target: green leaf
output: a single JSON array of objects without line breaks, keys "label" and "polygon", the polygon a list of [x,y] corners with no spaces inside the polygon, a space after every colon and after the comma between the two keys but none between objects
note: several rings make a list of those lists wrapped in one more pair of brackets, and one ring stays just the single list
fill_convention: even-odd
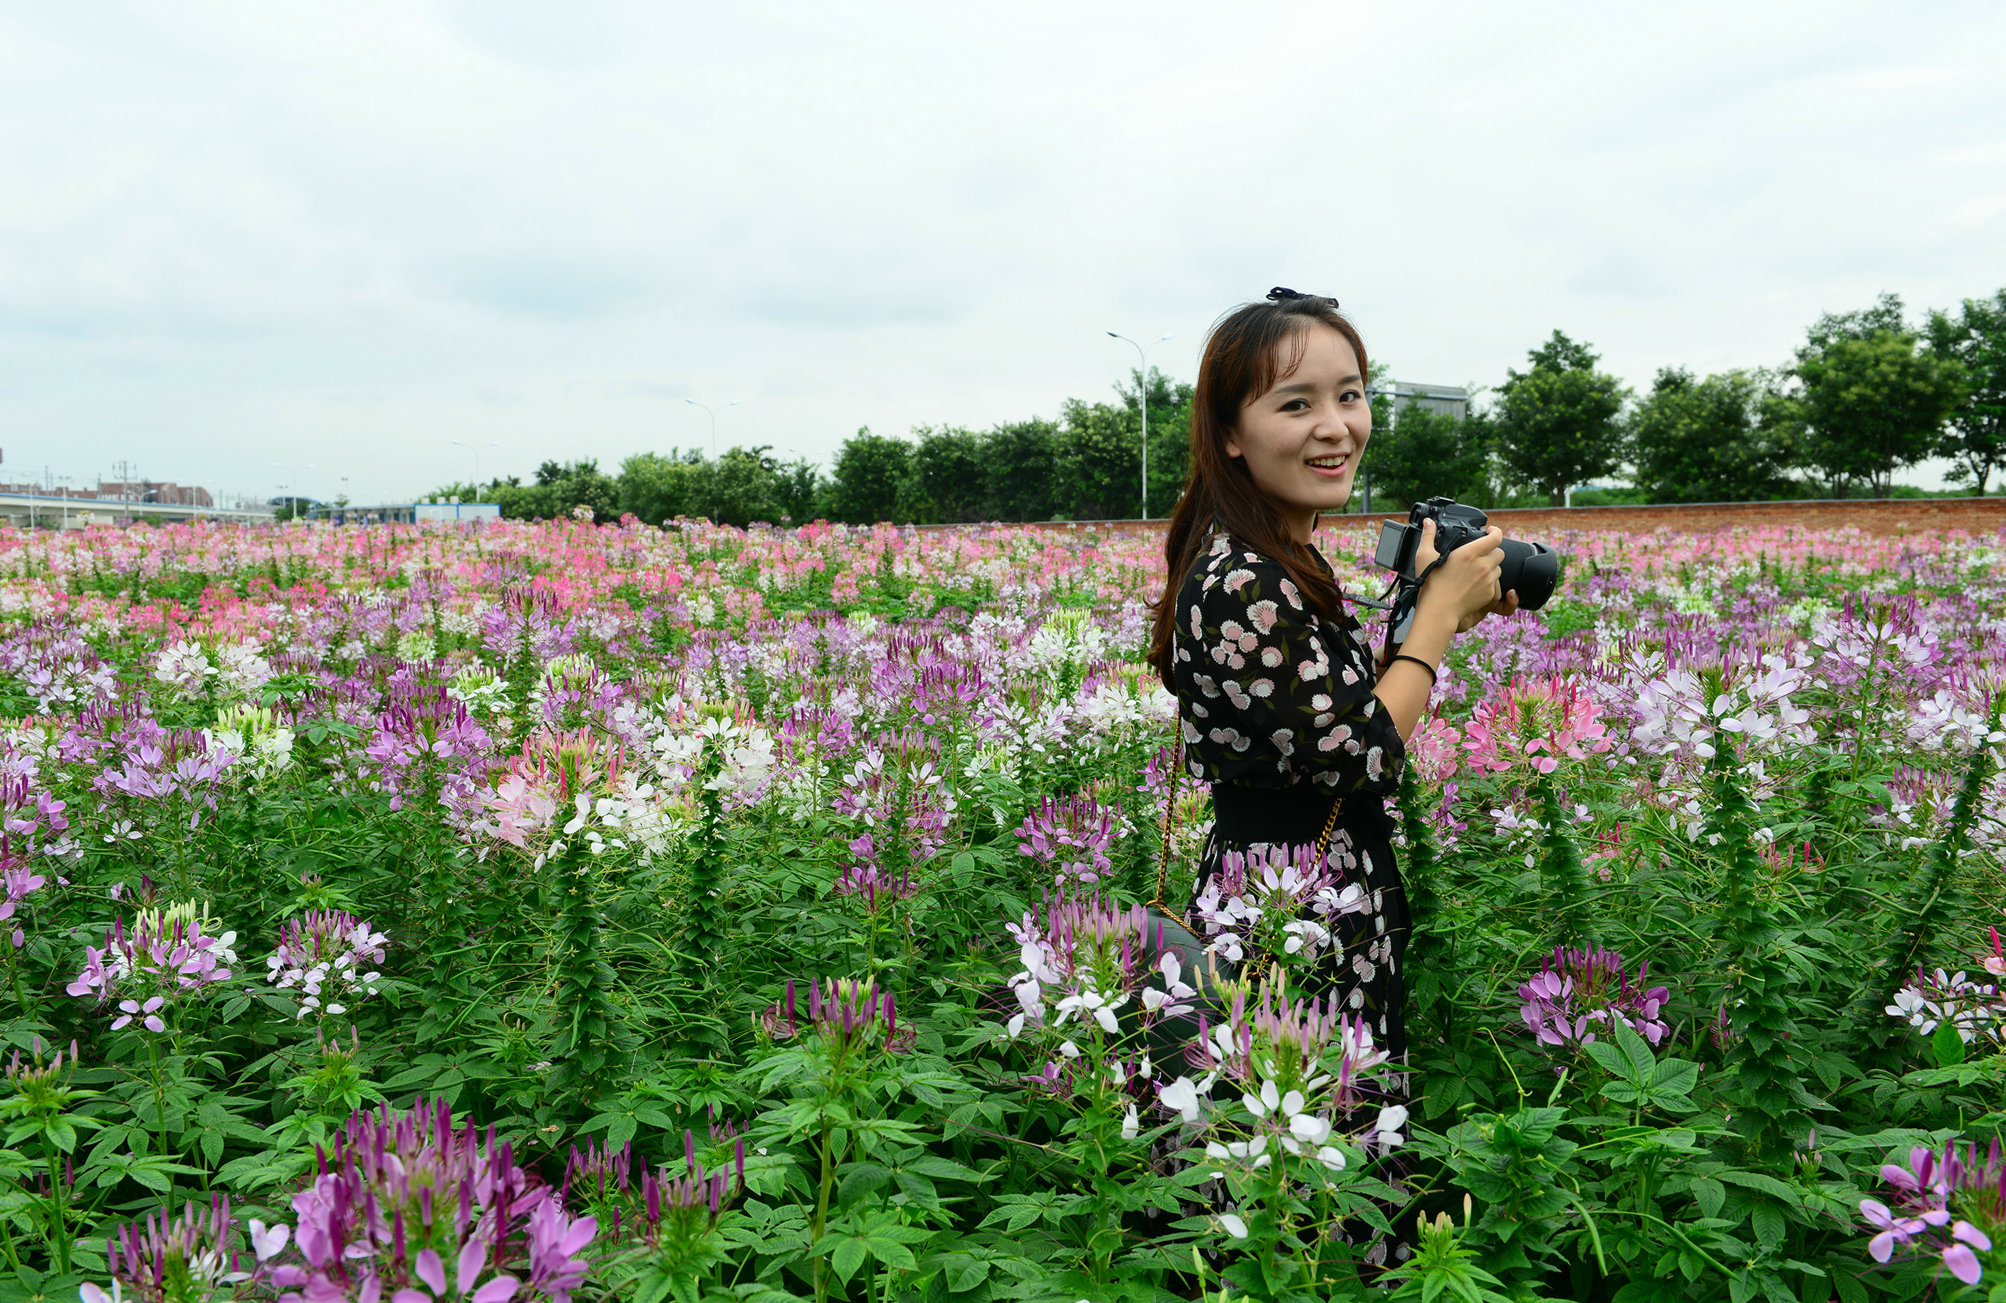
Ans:
[{"label": "green leaf", "polygon": [[981,1183],[991,1178],[945,1156],[922,1153],[901,1160],[899,1166],[903,1170],[938,1179],[950,1179]]},{"label": "green leaf", "polygon": [[1773,1250],[1782,1244],[1787,1228],[1787,1224],[1783,1214],[1774,1204],[1762,1203],[1755,1206],[1752,1211],[1752,1231],[1759,1246],[1766,1250]]},{"label": "green leaf", "polygon": [[950,1292],[963,1292],[974,1288],[988,1278],[991,1264],[986,1257],[974,1257],[967,1253],[958,1252],[947,1255],[941,1260]]},{"label": "green leaf", "polygon": [[1793,1207],[1798,1206],[1801,1201],[1798,1191],[1783,1182],[1764,1174],[1733,1169],[1728,1169],[1716,1173],[1719,1180],[1770,1195]]},{"label": "green leaf", "polygon": [[1656,1065],[1655,1058],[1648,1044],[1643,1037],[1626,1025],[1617,1022],[1613,1028],[1613,1036],[1629,1062],[1630,1071],[1624,1074],[1640,1084],[1652,1081]]},{"label": "green leaf", "polygon": [[1938,1068],[1949,1068],[1961,1064],[1966,1056],[1965,1043],[1952,1023],[1947,1020],[1940,1024],[1930,1038],[1929,1046]]},{"label": "green leaf", "polygon": [[838,1240],[831,1255],[832,1264],[840,1279],[847,1282],[870,1256],[863,1239],[855,1236],[845,1236]]},{"label": "green leaf", "polygon": [[1689,1095],[1698,1084],[1701,1067],[1695,1062],[1676,1059],[1667,1059],[1658,1064],[1651,1078],[1652,1095],[1666,1094],[1683,1096]]},{"label": "green leaf", "polygon": [[1613,1077],[1622,1078],[1628,1076],[1629,1062],[1618,1047],[1599,1039],[1587,1044],[1583,1047],[1596,1064]]},{"label": "green leaf", "polygon": [[1726,1188],[1720,1181],[1706,1177],[1696,1177],[1691,1182],[1691,1190],[1695,1200],[1704,1216],[1709,1218],[1718,1217],[1726,1200]]}]

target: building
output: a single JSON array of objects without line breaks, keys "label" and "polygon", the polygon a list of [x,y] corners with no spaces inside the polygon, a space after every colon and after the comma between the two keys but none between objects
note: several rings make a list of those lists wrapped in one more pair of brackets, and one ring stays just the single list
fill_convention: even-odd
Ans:
[{"label": "building", "polygon": [[408,523],[431,520],[466,521],[497,520],[501,517],[499,504],[432,500],[403,503],[365,505],[353,504],[338,507],[323,503],[314,513],[320,518],[351,524]]},{"label": "building", "polygon": [[1429,384],[1403,381],[1389,381],[1370,385],[1368,392],[1373,397],[1386,396],[1392,399],[1396,425],[1400,409],[1417,404],[1427,410],[1449,416],[1459,421],[1467,418],[1471,394],[1466,387]]},{"label": "building", "polygon": [[97,498],[137,504],[169,505],[208,508],[216,506],[209,491],[199,486],[184,486],[172,481],[143,481],[100,482],[96,494]]}]

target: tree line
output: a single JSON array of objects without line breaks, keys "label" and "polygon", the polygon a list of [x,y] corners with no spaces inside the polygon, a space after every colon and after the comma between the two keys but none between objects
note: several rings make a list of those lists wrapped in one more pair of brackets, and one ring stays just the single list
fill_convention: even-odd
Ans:
[{"label": "tree line", "polygon": [[1933,310],[1911,325],[1898,296],[1886,293],[1868,309],[1819,317],[1788,365],[1699,376],[1682,367],[1661,368],[1648,392],[1638,396],[1597,367],[1598,355],[1558,330],[1498,387],[1491,403],[1461,419],[1406,403],[1378,433],[1364,463],[1384,506],[1441,493],[1488,506],[1562,501],[1568,488],[1610,478],[1631,484],[1622,500],[1664,503],[1890,495],[1895,473],[1935,456],[1955,463],[1946,478],[1981,495],[2006,463],[2006,288],[1989,299],[1967,299],[1955,310]]},{"label": "tree line", "polygon": [[[1570,488],[1618,478],[1631,486],[1608,499],[1665,503],[1889,495],[1896,472],[1934,456],[1955,462],[1948,478],[1982,495],[2006,463],[2006,290],[1910,321],[1898,296],[1886,294],[1865,310],[1821,316],[1787,365],[1702,375],[1666,366],[1640,396],[1600,369],[1598,353],[1556,329],[1496,390],[1458,416],[1382,394],[1374,398],[1375,434],[1362,468],[1378,511],[1439,494],[1485,507],[1561,503]],[[694,451],[637,454],[608,475],[592,461],[543,462],[532,483],[500,478],[485,486],[447,485],[434,494],[496,501],[509,518],[550,518],[588,506],[600,520],[631,512],[650,524],[685,515],[741,525],[809,521],[936,523],[1130,518],[1142,513],[1141,412],[1148,410],[1149,515],[1168,515],[1187,473],[1190,388],[1153,368],[1117,386],[1114,403],[1066,399],[1056,420],[1035,418],[978,429],[923,425],[904,437],[861,430],[844,442],[827,472],[804,459],[781,461],[769,447],[733,448],[714,460]]]}]

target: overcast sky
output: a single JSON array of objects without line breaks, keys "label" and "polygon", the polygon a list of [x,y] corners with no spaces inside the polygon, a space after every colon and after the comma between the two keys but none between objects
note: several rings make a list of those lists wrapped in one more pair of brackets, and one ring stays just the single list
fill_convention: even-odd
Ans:
[{"label": "overcast sky", "polygon": [[401,498],[472,472],[474,443],[484,471],[529,475],[539,461],[708,445],[709,422],[685,397],[720,406],[719,444],[763,443],[826,462],[847,434],[1053,415],[1066,396],[1103,397],[1136,359],[1107,329],[1162,343],[1150,359],[1187,380],[1209,322],[1276,283],[1337,296],[1398,379],[1493,386],[1556,326],[1599,349],[1607,367],[1641,389],[1664,364],[1707,370],[1785,363],[1810,320],[1895,290],[1917,311],[2006,286],[2006,4],[1959,4],[1217,4],[621,3],[617,0],[105,4],[4,0],[0,19],[0,478],[109,474],[114,464],[227,493]]}]

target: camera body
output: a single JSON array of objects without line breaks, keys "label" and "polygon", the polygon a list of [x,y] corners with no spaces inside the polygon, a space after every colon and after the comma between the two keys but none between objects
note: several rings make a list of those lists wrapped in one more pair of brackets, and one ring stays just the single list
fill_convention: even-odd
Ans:
[{"label": "camera body", "polygon": [[[1443,496],[1413,505],[1407,523],[1385,522],[1373,559],[1378,566],[1394,572],[1408,586],[1418,581],[1416,556],[1425,520],[1436,521],[1436,549],[1443,557],[1459,547],[1483,537],[1489,521],[1485,512]],[[1550,598],[1559,576],[1559,557],[1545,545],[1506,538],[1502,543],[1503,562],[1500,574],[1500,593],[1517,591],[1520,609],[1537,610]]]}]

